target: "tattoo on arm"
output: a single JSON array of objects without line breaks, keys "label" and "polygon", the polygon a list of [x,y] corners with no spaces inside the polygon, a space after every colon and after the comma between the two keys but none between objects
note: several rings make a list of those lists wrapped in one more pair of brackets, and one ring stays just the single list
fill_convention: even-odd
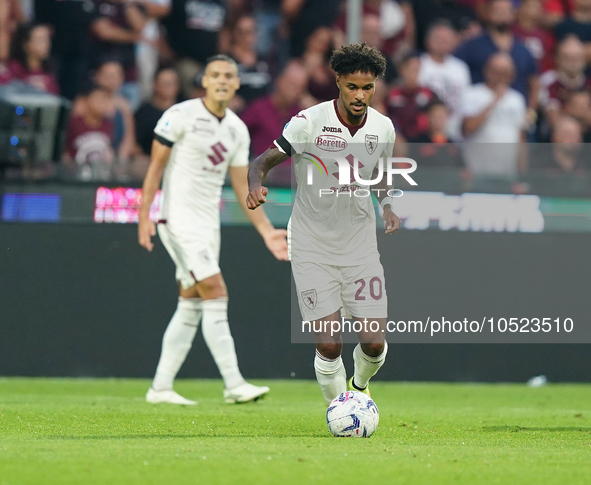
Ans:
[{"label": "tattoo on arm", "polygon": [[248,176],[249,187],[262,184],[268,173],[272,168],[288,159],[290,157],[276,148],[269,148],[249,165]]}]

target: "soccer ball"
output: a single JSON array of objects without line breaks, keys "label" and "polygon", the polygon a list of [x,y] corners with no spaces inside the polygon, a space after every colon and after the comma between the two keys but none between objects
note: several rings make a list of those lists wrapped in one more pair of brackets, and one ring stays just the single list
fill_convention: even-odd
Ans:
[{"label": "soccer ball", "polygon": [[333,435],[337,437],[359,437],[366,438],[371,436],[375,431],[378,425],[379,419],[379,412],[377,407],[373,400],[364,393],[356,391],[349,391],[342,393],[331,402],[327,410],[326,416],[328,428]]}]

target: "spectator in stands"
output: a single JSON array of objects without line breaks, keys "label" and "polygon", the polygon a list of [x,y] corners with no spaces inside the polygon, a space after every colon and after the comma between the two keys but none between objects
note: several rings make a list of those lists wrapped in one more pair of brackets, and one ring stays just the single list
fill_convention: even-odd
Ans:
[{"label": "spectator in stands", "polygon": [[416,25],[417,49],[425,50],[425,38],[428,28],[435,22],[443,19],[448,20],[463,40],[479,34],[480,28],[473,11],[470,7],[460,4],[454,0],[419,0],[412,3]]},{"label": "spectator in stands", "polygon": [[573,118],[579,123],[582,132],[583,142],[586,143],[591,143],[591,92],[588,90],[579,90],[569,94],[564,104],[563,112],[564,114]]},{"label": "spectator in stands", "polygon": [[541,78],[540,103],[544,116],[544,125],[541,129],[542,140],[548,135],[549,130],[545,123],[551,128],[559,115],[569,94],[584,89],[591,89],[591,81],[585,74],[587,65],[583,43],[576,36],[571,36],[559,43],[556,58],[556,70],[545,73]]},{"label": "spectator in stands", "polygon": [[525,140],[525,129],[527,125],[527,112],[525,100],[522,94],[510,87],[514,77],[516,68],[510,55],[506,53],[497,53],[492,55],[486,63],[484,72],[485,82],[467,88],[462,99],[463,131],[465,142],[462,146],[467,167],[476,175],[490,175],[508,178],[512,178],[526,170],[526,159],[520,156],[519,143]]},{"label": "spectator in stands", "polygon": [[381,51],[386,60],[386,70],[384,78],[388,84],[394,81],[397,77],[397,70],[395,65],[391,58],[384,50],[384,41],[380,31],[381,20],[379,16],[374,14],[368,14],[363,17],[362,23],[361,40],[369,45]]},{"label": "spectator in stands", "polygon": [[141,99],[147,99],[151,96],[154,82],[158,68],[159,54],[160,26],[160,20],[164,18],[170,14],[171,6],[171,0],[142,0],[138,3],[144,8],[147,19],[141,35],[141,41],[137,44],[136,55],[136,60],[138,71],[138,78],[141,94]]},{"label": "spectator in stands", "polygon": [[286,123],[301,110],[305,107],[300,104],[300,99],[305,92],[308,82],[307,73],[299,61],[291,61],[281,75],[277,78],[273,93],[251,103],[243,113],[241,117],[249,129],[251,137],[251,152],[255,154],[262,153],[275,139],[279,137]]},{"label": "spectator in stands", "polygon": [[18,0],[3,0],[0,4],[0,63],[5,62],[9,56],[12,36],[18,25],[25,22],[25,18]]},{"label": "spectator in stands", "polygon": [[180,77],[182,97],[189,98],[194,88],[194,79],[200,74],[207,59],[218,53],[218,44],[219,34],[223,26],[227,11],[225,0],[209,0],[205,2],[194,0],[171,0],[171,13],[163,22],[167,30],[167,36],[170,47],[176,55],[176,63],[175,67]]},{"label": "spectator in stands", "polygon": [[446,105],[438,99],[435,99],[429,103],[426,109],[428,117],[428,131],[410,140],[411,143],[409,153],[411,158],[415,159],[420,167],[426,166],[441,167],[461,167],[462,165],[459,149],[447,135],[447,126],[449,118],[449,111]]},{"label": "spectator in stands", "polygon": [[78,109],[76,114],[72,113],[67,130],[66,143],[66,149],[63,159],[67,171],[81,180],[109,179],[115,158],[112,135],[113,131],[113,124],[112,117],[108,114],[110,103],[110,93],[105,89],[97,85],[93,85],[84,91],[78,101]]},{"label": "spectator in stands", "polygon": [[555,31],[557,39],[561,40],[570,35],[575,35],[584,43],[587,62],[591,63],[591,0],[575,0],[574,9],[569,17],[566,18],[556,26]]},{"label": "spectator in stands", "polygon": [[541,144],[536,147],[536,156],[532,158],[534,167],[551,171],[564,173],[581,172],[585,169],[589,168],[588,156],[583,149],[582,138],[582,132],[580,124],[573,118],[568,116],[560,116],[556,121],[555,126],[551,138],[551,144]]},{"label": "spectator in stands", "polygon": [[376,81],[374,95],[371,102],[371,107],[375,109],[384,116],[388,116],[388,86],[383,78],[378,78]]},{"label": "spectator in stands", "polygon": [[90,68],[90,62],[92,49],[89,33],[90,25],[97,17],[96,3],[91,2],[52,0],[35,1],[35,10],[36,18],[51,25],[54,32],[52,47],[52,59],[55,63],[55,67],[62,95],[70,99],[74,99],[80,89],[87,81]]},{"label": "spectator in stands", "polygon": [[269,64],[264,60],[259,58],[256,50],[257,38],[257,25],[254,17],[250,15],[243,15],[237,19],[231,33],[231,44],[228,54],[232,56],[237,63],[240,80],[240,87],[231,103],[231,109],[236,112],[240,112],[245,108],[247,104],[256,99],[267,94],[271,85],[272,80],[269,70]]},{"label": "spectator in stands", "polygon": [[[362,7],[362,39],[371,46],[377,48],[383,52],[387,60],[400,58],[404,54],[415,47],[415,24],[411,0],[364,0]],[[335,34],[338,46],[346,43],[347,19],[347,10],[343,9],[342,13],[335,23]],[[391,81],[390,76],[395,77],[395,69],[390,74],[388,65],[386,71],[387,81]]]},{"label": "spectator in stands", "polygon": [[154,92],[152,97],[149,101],[145,101],[136,112],[134,117],[135,121],[136,139],[143,155],[150,156],[152,143],[154,136],[153,131],[158,121],[164,112],[178,101],[178,96],[180,87],[178,76],[175,70],[170,68],[162,68],[156,75],[154,83]]},{"label": "spectator in stands", "polygon": [[[276,79],[275,88],[272,94],[256,100],[248,106],[241,116],[248,128],[251,138],[251,153],[256,154],[263,153],[281,134],[286,123],[301,110],[308,107],[300,105],[300,100],[305,92],[308,82],[308,77],[304,67],[297,61],[290,61],[283,73]],[[269,173],[269,183],[273,184],[290,185],[291,179],[291,164],[282,164]],[[276,169],[281,169],[274,173],[277,175],[272,175]]]},{"label": "spectator in stands", "polygon": [[407,140],[412,139],[427,131],[428,127],[428,119],[424,109],[435,96],[430,89],[419,84],[420,56],[418,52],[414,51],[405,55],[399,67],[401,78],[400,83],[391,89],[388,96],[388,113],[396,128],[398,135]]},{"label": "spectator in stands", "polygon": [[257,51],[262,57],[268,58],[279,50],[277,45],[278,41],[277,29],[281,21],[281,8],[282,0],[261,0],[256,4],[255,11],[255,17],[257,21],[258,30]]},{"label": "spectator in stands", "polygon": [[574,9],[575,5],[575,0],[543,0],[541,1],[544,13],[543,22],[546,27],[552,28],[559,23],[564,20],[565,17],[569,17]]},{"label": "spectator in stands", "polygon": [[289,39],[291,57],[301,57],[305,49],[306,42],[309,36],[320,27],[324,26],[329,27],[333,25],[339,13],[341,4],[344,0],[284,0],[282,3],[282,23],[280,30],[282,37]]},{"label": "spectator in stands", "polygon": [[481,83],[484,78],[484,68],[492,54],[499,52],[506,52],[511,56],[516,69],[512,87],[520,93],[527,99],[529,121],[533,123],[537,116],[538,94],[539,87],[536,61],[525,45],[515,37],[511,30],[515,17],[513,5],[511,0],[488,0],[487,9],[488,20],[486,32],[482,35],[469,40],[460,45],[454,54],[467,63],[470,70],[471,78],[473,83]]},{"label": "spectator in stands", "polygon": [[465,62],[451,55],[457,44],[458,40],[457,34],[450,23],[445,19],[432,25],[427,32],[425,42],[427,52],[422,55],[419,76],[419,83],[433,91],[440,100],[444,102],[449,111],[448,135],[458,141],[461,137],[461,124],[460,107],[462,92],[471,84],[470,73],[468,67]]},{"label": "spectator in stands", "polygon": [[140,41],[147,19],[139,2],[131,2],[124,0],[97,0],[98,17],[91,23],[91,32],[94,38],[95,59],[115,59],[120,62],[124,69],[125,82],[122,88],[122,93],[129,101],[132,107],[137,107],[141,100],[141,94],[139,86],[135,52],[136,48],[136,43]]},{"label": "spectator in stands", "polygon": [[514,35],[523,42],[536,60],[542,73],[553,68],[554,56],[555,40],[553,34],[543,26],[543,19],[544,13],[541,0],[523,0],[520,5],[517,11],[517,21],[513,28]]},{"label": "spectator in stands", "polygon": [[110,97],[110,109],[109,113],[112,117],[114,126],[113,139],[113,145],[120,160],[125,161],[132,157],[136,153],[135,125],[132,108],[129,102],[121,93],[124,80],[124,71],[123,67],[118,61],[106,61],[99,65],[94,76],[94,82],[108,92]]},{"label": "spectator in stands", "polygon": [[19,25],[12,39],[10,60],[7,65],[13,79],[18,79],[32,86],[41,91],[53,94],[59,94],[59,86],[50,62],[51,44],[50,27],[44,24],[28,23]]},{"label": "spectator in stands", "polygon": [[[111,134],[112,144],[119,159],[124,162],[133,156],[137,151],[135,136],[135,126],[132,109],[127,99],[119,93],[124,81],[124,72],[123,67],[118,61],[110,60],[102,63],[98,66],[93,78],[93,82],[104,90],[108,95],[107,104],[105,113],[110,117],[111,121],[110,125],[113,130]],[[84,96],[75,100],[72,110],[73,115],[82,115],[81,110],[85,109],[86,104]]]},{"label": "spectator in stands", "polygon": [[334,39],[333,30],[327,27],[320,27],[309,36],[306,45],[306,49],[302,57],[302,60],[308,76],[308,92],[314,99],[310,102],[313,104],[330,100],[338,97],[338,88],[335,81],[335,74],[330,67],[328,62],[331,52],[334,47]]}]

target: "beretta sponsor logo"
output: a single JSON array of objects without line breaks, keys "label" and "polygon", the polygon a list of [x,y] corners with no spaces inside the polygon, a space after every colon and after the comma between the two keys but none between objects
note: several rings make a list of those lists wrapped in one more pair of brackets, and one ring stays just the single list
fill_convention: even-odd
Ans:
[{"label": "beretta sponsor logo", "polygon": [[342,138],[338,136],[332,135],[319,135],[315,141],[315,145],[319,148],[325,151],[329,151],[334,152],[344,150],[348,145],[347,141]]}]

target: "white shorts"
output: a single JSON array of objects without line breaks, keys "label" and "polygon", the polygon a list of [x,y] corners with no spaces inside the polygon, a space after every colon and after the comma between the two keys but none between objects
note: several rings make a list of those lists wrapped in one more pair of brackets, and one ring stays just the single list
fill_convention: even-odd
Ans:
[{"label": "white shorts", "polygon": [[206,229],[196,234],[179,231],[165,223],[158,223],[158,233],[160,238],[176,266],[176,279],[184,289],[192,287],[198,282],[221,272],[219,267],[220,235],[219,229]]},{"label": "white shorts", "polygon": [[326,317],[343,308],[342,316],[351,316],[361,318],[387,318],[387,299],[383,267],[377,259],[371,263],[355,266],[336,266],[317,263],[292,263],[292,269],[294,277],[299,306],[303,319],[307,321],[318,320]]}]

